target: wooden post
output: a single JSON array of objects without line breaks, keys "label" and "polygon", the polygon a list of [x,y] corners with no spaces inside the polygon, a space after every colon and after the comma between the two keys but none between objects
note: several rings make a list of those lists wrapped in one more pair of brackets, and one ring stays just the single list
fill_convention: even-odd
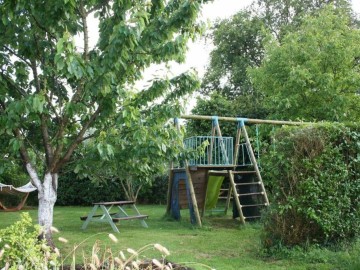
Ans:
[{"label": "wooden post", "polygon": [[222,140],[222,135],[221,131],[217,118],[216,119],[216,123],[214,125],[216,130],[219,137],[219,145],[221,149],[222,153],[223,151],[223,156],[225,156],[226,160],[225,159],[226,163],[229,163],[229,157],[227,156],[226,149],[224,145],[223,138]]},{"label": "wooden post", "polygon": [[214,143],[215,132],[215,128],[216,127],[212,126],[211,137],[210,152],[208,158],[208,163],[209,165],[212,164],[212,158]]},{"label": "wooden post", "polygon": [[245,219],[242,212],[239,196],[238,196],[235,183],[234,178],[232,171],[229,170],[228,173],[229,179],[231,184],[231,188],[233,193],[233,199],[234,199],[240,216],[240,220],[242,224],[245,224]]},{"label": "wooden post", "polygon": [[188,162],[186,159],[185,164],[186,173],[188,180],[189,188],[192,204],[194,211],[195,216],[197,225],[200,227],[202,226],[201,218],[200,215],[197,203],[197,201],[194,188],[190,171]]},{"label": "wooden post", "polygon": [[235,145],[235,150],[234,154],[233,161],[234,166],[238,165],[237,160],[238,162],[238,156],[240,143],[241,131],[241,127],[239,126],[238,125],[236,138]]},{"label": "wooden post", "polygon": [[243,131],[247,146],[249,150],[250,157],[252,162],[257,176],[261,186],[262,190],[264,193],[265,202],[268,206],[269,204],[269,202],[266,191],[265,193],[265,188],[262,179],[257,163],[252,147],[244,124],[241,128]]},{"label": "wooden post", "polygon": [[[172,187],[173,185],[173,172],[172,172],[174,164],[173,161],[170,161],[169,166],[169,179],[168,183],[167,200],[166,215],[168,215],[170,214],[171,206]],[[174,118],[174,127],[175,125],[178,131],[180,130],[178,118]]]},{"label": "wooden post", "polygon": [[173,163],[171,160],[169,168],[168,190],[167,193],[167,200],[166,215],[170,215],[171,205],[172,188],[173,184],[173,171],[172,173],[173,167]]}]

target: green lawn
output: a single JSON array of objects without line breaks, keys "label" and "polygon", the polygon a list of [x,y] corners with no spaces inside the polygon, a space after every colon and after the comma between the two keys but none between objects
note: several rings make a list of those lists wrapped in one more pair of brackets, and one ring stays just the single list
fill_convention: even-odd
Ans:
[{"label": "green lawn", "polygon": [[[57,245],[63,255],[70,254],[72,247],[85,240],[76,253],[79,264],[82,259],[82,252],[90,254],[92,247],[96,241],[99,241],[104,248],[110,247],[114,253],[128,248],[137,249],[152,243],[159,243],[168,248],[171,254],[168,259],[176,263],[187,262],[202,263],[219,270],[236,269],[348,269],[342,262],[351,256],[347,251],[335,252],[319,249],[313,250],[309,253],[297,252],[290,254],[283,259],[272,259],[262,255],[260,241],[261,225],[257,224],[242,226],[230,216],[223,217],[206,215],[203,228],[194,228],[188,223],[188,210],[182,210],[183,221],[179,222],[163,220],[165,206],[145,205],[138,206],[141,213],[149,215],[148,224],[150,228],[143,228],[138,220],[124,221],[117,225],[121,233],[116,235],[120,241],[116,244],[109,240],[108,235],[112,230],[108,224],[91,223],[85,232],[80,229],[82,222],[79,217],[87,214],[91,207],[56,207],[54,214],[54,226],[59,229],[60,233],[55,235],[55,239],[60,236],[70,240],[66,245],[56,240]],[[0,229],[12,224],[20,218],[20,212],[0,212]],[[150,250],[142,255],[149,257],[160,257],[155,251]],[[23,210],[29,212],[36,222],[37,209]],[[195,269],[207,269],[196,264]]]}]

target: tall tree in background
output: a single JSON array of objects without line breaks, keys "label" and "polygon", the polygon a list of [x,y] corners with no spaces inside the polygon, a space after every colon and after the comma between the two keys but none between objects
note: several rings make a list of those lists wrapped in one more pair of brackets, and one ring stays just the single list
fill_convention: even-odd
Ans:
[{"label": "tall tree in background", "polygon": [[[196,21],[202,3],[208,1],[196,0],[98,0],[84,1],[67,0],[61,1],[21,0],[17,1],[3,0],[0,5],[0,136],[7,140],[9,155],[18,153],[33,183],[38,189],[39,208],[38,221],[44,228],[44,235],[51,245],[51,234],[50,230],[53,220],[53,209],[56,199],[60,169],[69,161],[77,146],[91,137],[97,137],[102,130],[107,130],[111,127],[125,125],[143,114],[151,114],[153,110],[161,110],[163,117],[179,111],[178,97],[198,87],[197,78],[189,72],[170,79],[157,79],[149,86],[139,91],[132,91],[134,83],[141,78],[143,70],[153,63],[180,62],[184,60],[187,41],[201,33],[202,25]],[[89,46],[89,18],[92,14],[99,19],[99,38],[95,48]],[[82,37],[82,48],[76,47],[74,41],[76,36]],[[107,154],[111,155],[111,147],[106,147]]]},{"label": "tall tree in background", "polygon": [[267,34],[263,22],[259,17],[253,16],[249,10],[245,10],[238,13],[229,19],[223,20],[215,24],[212,34],[210,35],[216,48],[210,53],[210,64],[206,71],[202,84],[202,93],[207,94],[217,91],[230,99],[242,95],[254,92],[249,78],[246,75],[246,69],[249,67],[259,66],[263,57],[263,44]]},{"label": "tall tree in background", "polygon": [[308,16],[297,31],[284,36],[281,44],[275,41],[267,44],[266,57],[261,67],[252,70],[251,74],[255,87],[259,89],[266,94],[266,103],[274,113],[274,117],[287,118],[298,118],[309,121],[316,120],[343,121],[360,121],[360,46],[360,30],[351,27],[351,21],[348,14],[330,5],[313,16]]},{"label": "tall tree in background", "polygon": [[[296,31],[303,21],[306,14],[311,14],[320,9],[330,4],[334,3],[336,9],[351,13],[351,1],[347,0],[334,1],[322,0],[307,0],[303,1],[293,0],[258,0],[253,3],[253,5],[230,18],[216,23],[210,36],[216,48],[211,53],[211,59],[203,80],[201,93],[206,96],[210,96],[211,92],[216,91],[235,104],[228,108],[226,115],[231,116],[240,116],[256,118],[265,118],[270,114],[269,107],[264,106],[263,100],[264,96],[252,83],[247,70],[251,68],[259,67],[263,60],[264,56],[264,47],[270,36],[281,44],[284,36],[290,32]],[[212,111],[200,109],[213,107],[202,104],[200,108],[195,108],[196,112],[202,114],[212,114]],[[215,102],[211,97],[207,102],[210,103]]]}]

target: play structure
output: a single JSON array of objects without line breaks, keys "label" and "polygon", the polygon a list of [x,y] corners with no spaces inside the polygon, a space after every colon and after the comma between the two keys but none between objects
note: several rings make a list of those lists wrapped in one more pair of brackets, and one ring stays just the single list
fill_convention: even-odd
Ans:
[{"label": "play structure", "polygon": [[[189,153],[181,166],[176,167],[171,162],[169,178],[167,213],[177,220],[181,218],[181,209],[189,209],[191,222],[201,226],[201,218],[207,210],[214,209],[220,196],[226,200],[224,214],[226,214],[230,205],[230,200],[233,199],[233,218],[238,218],[242,224],[249,220],[253,220],[261,217],[261,210],[269,205],[269,202],[255,154],[245,124],[301,125],[305,123],[297,122],[254,119],[210,116],[186,115],[182,119],[212,121],[211,136],[201,136],[191,137],[184,140],[184,147]],[[235,140],[231,137],[222,137],[219,121],[235,122],[237,128]],[[179,121],[175,118],[174,124],[179,126]],[[228,183],[225,189],[223,183]]]},{"label": "play structure", "polygon": [[[22,209],[29,195],[29,193],[35,191],[37,188],[32,185],[31,182],[30,182],[25,185],[17,188],[12,185],[8,185],[2,184],[0,182],[0,210],[7,211],[18,211]],[[11,207],[6,207],[4,204],[6,203],[2,200],[4,196],[5,195],[9,195],[19,197],[20,201],[17,206]]]}]

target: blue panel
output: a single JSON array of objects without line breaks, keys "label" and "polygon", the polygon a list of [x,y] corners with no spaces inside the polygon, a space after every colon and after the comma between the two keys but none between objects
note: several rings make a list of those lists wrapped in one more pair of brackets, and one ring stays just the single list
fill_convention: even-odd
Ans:
[{"label": "blue panel", "polygon": [[171,205],[171,216],[176,220],[180,220],[181,218],[180,210],[179,197],[179,185],[180,181],[184,181],[185,179],[186,192],[188,201],[188,205],[190,212],[190,219],[192,224],[196,223],[196,221],[193,206],[191,202],[191,199],[189,185],[187,176],[185,171],[174,171],[173,174],[173,184],[172,188]]}]

